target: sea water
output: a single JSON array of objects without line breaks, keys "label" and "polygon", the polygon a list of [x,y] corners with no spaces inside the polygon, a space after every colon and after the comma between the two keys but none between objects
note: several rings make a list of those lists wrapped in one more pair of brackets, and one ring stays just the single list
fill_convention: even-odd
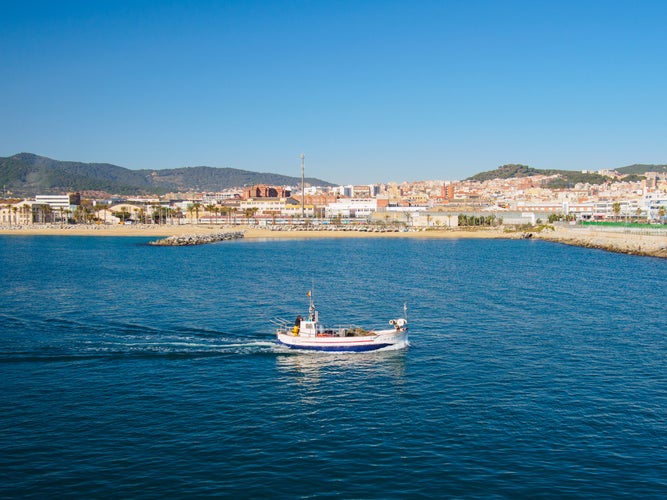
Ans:
[{"label": "sea water", "polygon": [[[530,240],[337,239],[223,242],[204,246],[169,248],[147,246],[149,238],[10,236],[0,238],[0,497],[162,498],[167,497],[291,498],[574,497],[666,498],[667,492],[667,260],[624,255]],[[273,321],[306,313],[310,290],[324,323],[379,327],[402,315],[407,302],[411,345],[406,350],[353,354],[300,353],[275,345]]]}]

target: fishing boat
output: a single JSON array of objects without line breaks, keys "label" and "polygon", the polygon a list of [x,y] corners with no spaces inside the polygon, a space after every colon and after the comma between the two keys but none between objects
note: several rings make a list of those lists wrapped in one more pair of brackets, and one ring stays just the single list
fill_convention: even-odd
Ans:
[{"label": "fishing boat", "polygon": [[305,318],[298,314],[294,324],[284,321],[277,321],[278,327],[276,331],[278,343],[293,349],[320,351],[339,352],[351,351],[355,352],[370,351],[388,348],[398,349],[408,347],[408,331],[407,308],[404,304],[404,317],[390,320],[391,328],[369,330],[356,326],[338,327],[326,327],[320,324],[318,312],[315,307],[311,292],[309,292],[310,303],[309,312]]}]

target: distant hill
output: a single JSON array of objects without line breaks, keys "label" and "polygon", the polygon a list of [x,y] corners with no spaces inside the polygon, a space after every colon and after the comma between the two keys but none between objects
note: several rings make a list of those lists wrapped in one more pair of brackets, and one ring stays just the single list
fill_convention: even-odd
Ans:
[{"label": "distant hill", "polygon": [[634,164],[629,166],[616,169],[617,172],[628,175],[632,174],[643,175],[649,172],[667,172],[667,165],[638,164]]},{"label": "distant hill", "polygon": [[[112,194],[130,195],[143,194],[163,194],[168,192],[207,191],[217,192],[229,188],[255,184],[262,184],[295,186],[301,184],[301,178],[271,173],[264,173],[228,168],[217,168],[203,166],[156,170],[133,170],[110,164],[60,161],[28,153],[22,153],[9,157],[0,157],[0,185],[17,196],[34,196],[38,194],[54,194],[67,192],[102,191]],[[314,178],[305,178],[305,184],[310,185],[333,186],[329,182]]]},{"label": "distant hill", "polygon": [[466,179],[481,182],[496,179],[504,179],[526,177],[538,175],[558,176],[545,184],[545,187],[556,189],[561,188],[571,187],[578,183],[601,184],[613,180],[612,178],[595,173],[583,173],[579,171],[575,171],[551,169],[536,169],[525,165],[515,164],[510,164],[501,166],[494,170],[480,173]]},{"label": "distant hill", "polygon": [[496,179],[503,179],[525,177],[542,174],[547,175],[545,170],[539,170],[525,165],[517,164],[508,164],[499,167],[491,171],[482,172],[470,177],[465,180],[479,181],[481,182]]}]

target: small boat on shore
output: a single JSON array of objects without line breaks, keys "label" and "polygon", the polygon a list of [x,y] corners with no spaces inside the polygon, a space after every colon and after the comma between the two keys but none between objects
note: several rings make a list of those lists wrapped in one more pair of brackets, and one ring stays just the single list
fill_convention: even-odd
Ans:
[{"label": "small boat on shore", "polygon": [[278,343],[293,349],[335,352],[344,352],[348,351],[357,352],[370,351],[388,348],[403,348],[408,346],[408,332],[407,309],[404,304],[404,318],[393,319],[388,322],[392,327],[387,329],[369,330],[357,326],[343,327],[326,327],[320,324],[318,314],[313,301],[311,292],[309,292],[310,301],[309,314],[304,318],[299,314],[293,325],[285,321],[279,321],[276,333]]}]

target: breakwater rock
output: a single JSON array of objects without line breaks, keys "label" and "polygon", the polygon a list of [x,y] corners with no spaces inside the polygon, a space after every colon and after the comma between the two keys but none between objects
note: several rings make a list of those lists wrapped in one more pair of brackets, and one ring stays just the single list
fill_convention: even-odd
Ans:
[{"label": "breakwater rock", "polygon": [[210,234],[199,234],[172,236],[160,240],[148,242],[150,245],[157,246],[188,246],[205,244],[228,240],[243,238],[244,232],[237,232],[214,233]]},{"label": "breakwater rock", "polygon": [[591,231],[584,229],[559,229],[553,232],[535,234],[535,237],[545,240],[570,245],[598,249],[616,253],[625,253],[625,254],[667,258],[667,234],[648,235],[624,232],[618,233],[613,232]]}]

